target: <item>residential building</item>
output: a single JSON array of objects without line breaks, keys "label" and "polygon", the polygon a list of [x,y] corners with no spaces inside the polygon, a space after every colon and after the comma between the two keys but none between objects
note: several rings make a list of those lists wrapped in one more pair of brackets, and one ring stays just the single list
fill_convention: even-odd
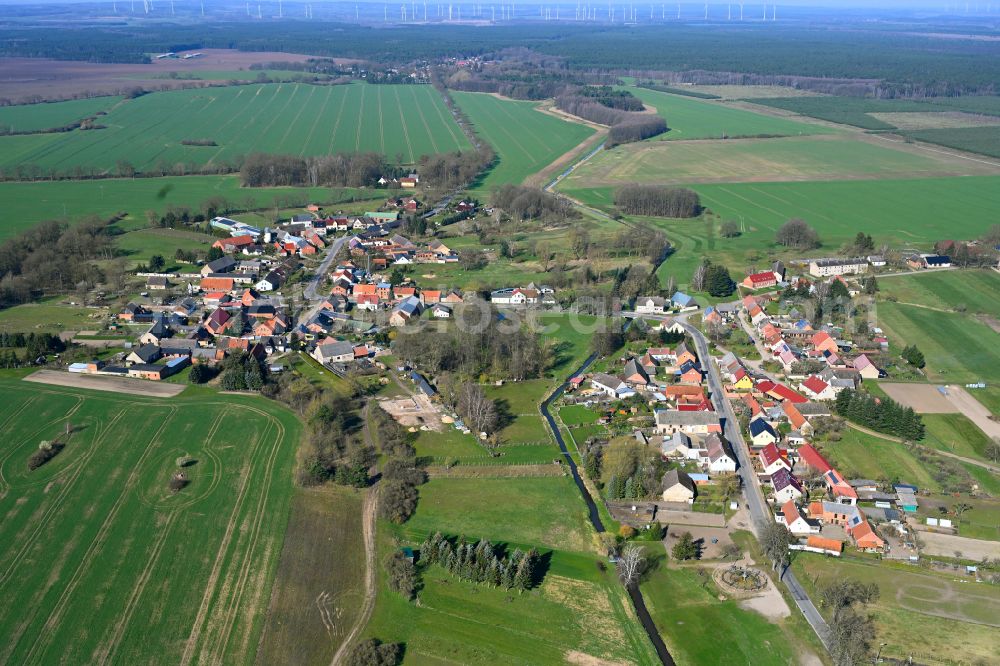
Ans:
[{"label": "residential building", "polygon": [[669,471],[664,474],[661,480],[662,500],[669,502],[683,502],[689,504],[693,502],[695,496],[694,483],[688,474],[683,471],[674,469]]},{"label": "residential building", "polygon": [[655,411],[656,433],[665,435],[680,431],[689,434],[706,435],[710,433],[721,433],[721,426],[718,415],[714,412],[704,411],[659,410]]},{"label": "residential building", "polygon": [[810,261],[809,268],[810,275],[817,277],[828,277],[842,275],[851,275],[868,273],[869,268],[869,264],[866,258],[857,257],[859,258],[836,258],[814,259]]},{"label": "residential building", "polygon": [[792,473],[785,469],[779,469],[775,474],[771,476],[771,481],[775,503],[780,505],[792,500],[798,500],[804,495],[804,489],[800,482]]}]

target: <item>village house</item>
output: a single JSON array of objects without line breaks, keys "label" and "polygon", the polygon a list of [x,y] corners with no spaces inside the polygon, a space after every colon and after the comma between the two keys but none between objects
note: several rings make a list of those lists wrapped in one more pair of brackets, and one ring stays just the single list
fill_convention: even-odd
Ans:
[{"label": "village house", "polygon": [[868,273],[869,268],[869,264],[866,258],[836,258],[814,259],[809,262],[809,274],[815,277],[828,277],[840,275],[851,275]]},{"label": "village house", "polygon": [[763,473],[769,477],[774,475],[777,471],[783,469],[787,471],[791,471],[791,466],[788,461],[777,447],[775,443],[772,442],[763,447],[758,453],[758,457]]},{"label": "village house", "polygon": [[355,360],[354,344],[348,341],[339,341],[331,340],[317,345],[312,352],[311,356],[320,363],[324,365],[331,363],[345,363]]},{"label": "village house", "polygon": [[721,433],[721,425],[717,414],[709,411],[687,411],[662,409],[655,412],[656,433],[663,435],[670,435],[679,431],[688,434],[706,435],[710,433]]},{"label": "village house", "polygon": [[770,271],[748,275],[740,284],[749,289],[754,289],[754,290],[772,287],[776,286],[778,281],[774,273]]},{"label": "village house", "polygon": [[752,419],[749,423],[749,430],[751,437],[753,447],[763,447],[769,444],[776,444],[779,440],[779,435],[769,423],[762,416]]},{"label": "village house", "polygon": [[816,375],[810,375],[807,379],[800,383],[799,387],[804,394],[809,398],[813,400],[831,400],[835,398],[838,391],[830,384],[826,382]]},{"label": "village house", "polygon": [[612,398],[623,399],[635,395],[635,391],[626,384],[626,382],[619,378],[605,373],[597,373],[591,377],[591,383],[594,388]]},{"label": "village house", "polygon": [[660,449],[661,449],[661,455],[665,458],[681,458],[691,460],[698,460],[704,450],[702,446],[688,435],[679,431],[675,431],[671,436],[662,438]]},{"label": "village house", "polygon": [[863,379],[878,379],[882,374],[879,368],[869,359],[867,355],[863,354],[854,359],[853,363],[853,367]]},{"label": "village house", "polygon": [[793,535],[805,535],[818,533],[821,530],[817,524],[809,522],[797,506],[794,501],[790,500],[782,505],[776,516],[776,522],[785,525]]},{"label": "village house", "polygon": [[674,469],[669,471],[664,474],[661,480],[662,500],[668,502],[680,502],[692,504],[695,496],[694,483],[689,475],[683,471]]},{"label": "village house", "polygon": [[780,469],[770,477],[775,503],[779,505],[783,504],[789,501],[800,499],[804,493],[804,488],[796,477],[789,471],[785,469]]},{"label": "village house", "polygon": [[200,273],[203,277],[215,274],[229,273],[235,270],[237,266],[236,260],[229,256],[225,256],[207,263],[202,268]]},{"label": "village house", "polygon": [[642,296],[637,299],[634,308],[635,312],[642,314],[664,314],[667,302],[665,298],[654,296]]},{"label": "village house", "polygon": [[735,472],[737,468],[737,463],[735,455],[732,450],[727,441],[722,438],[719,433],[713,432],[708,435],[704,440],[705,450],[705,455],[702,461],[706,464],[709,471],[714,474]]}]

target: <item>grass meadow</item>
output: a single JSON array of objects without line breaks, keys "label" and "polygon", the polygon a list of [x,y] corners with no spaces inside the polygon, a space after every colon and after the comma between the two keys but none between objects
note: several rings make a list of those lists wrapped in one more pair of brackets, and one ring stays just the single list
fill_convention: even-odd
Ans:
[{"label": "grass meadow", "polygon": [[832,133],[837,131],[819,125],[766,115],[717,103],[708,102],[691,97],[667,93],[639,87],[631,87],[627,90],[643,101],[645,105],[654,107],[657,114],[666,120],[670,131],[656,138],[662,140],[693,139],[718,139],[738,137],[768,136],[791,136]]},{"label": "grass meadow", "polygon": [[[467,149],[469,143],[432,86],[355,84],[331,86],[288,83],[164,91],[124,102],[100,120],[106,129],[42,135],[0,137],[0,167],[29,164],[67,172],[80,165],[112,172],[119,160],[127,160],[140,170],[161,165],[187,164],[204,165],[229,161],[253,151],[307,156],[344,152],[380,152],[391,160],[400,154],[404,163],[414,163],[422,155]],[[183,146],[182,140],[211,139],[217,146]]]},{"label": "grass meadow", "polygon": [[877,602],[872,605],[879,643],[886,643],[882,650],[882,657],[904,661],[911,656],[914,663],[958,664],[963,663],[994,663],[997,657],[997,619],[1000,615],[1000,589],[987,584],[976,585],[954,580],[954,576],[927,572],[905,564],[873,563],[802,553],[794,558],[792,566],[798,578],[815,599],[814,593],[833,582],[847,578],[877,584],[881,593]]},{"label": "grass meadow", "polygon": [[805,663],[794,647],[801,642],[787,622],[773,623],[755,611],[742,608],[738,599],[719,600],[719,593],[709,575],[701,576],[698,569],[689,567],[669,569],[661,565],[648,575],[641,585],[645,603],[672,656],[678,664],[782,664],[791,665]]},{"label": "grass meadow", "polygon": [[922,490],[926,489],[935,492],[940,490],[940,484],[933,479],[930,470],[903,444],[864,433],[851,428],[844,428],[841,441],[821,443],[821,449],[835,467],[841,471],[847,478],[882,479],[898,479],[903,482],[915,484]]},{"label": "grass meadow", "polygon": [[0,128],[14,132],[32,132],[62,127],[111,108],[121,101],[121,97],[108,96],[66,101],[0,107]]},{"label": "grass meadow", "polygon": [[537,111],[535,103],[501,99],[492,95],[480,93],[452,92],[454,99],[468,117],[476,133],[492,146],[498,157],[498,163],[475,189],[486,192],[504,183],[519,183],[529,176],[545,167],[589,137],[595,131],[586,126],[554,117]]},{"label": "grass meadow", "polygon": [[[4,372],[0,386],[5,408],[0,424],[5,439],[0,451],[0,509],[5,517],[0,526],[0,633],[3,637],[0,663],[51,663],[250,662],[256,654],[289,514],[292,464],[300,427],[293,414],[259,399],[196,390],[175,399],[163,400],[27,384]],[[63,433],[67,422],[73,427],[62,453],[34,472],[27,471],[27,458],[41,440],[51,440]],[[176,495],[166,486],[183,454],[197,461],[185,469],[191,484]]]}]

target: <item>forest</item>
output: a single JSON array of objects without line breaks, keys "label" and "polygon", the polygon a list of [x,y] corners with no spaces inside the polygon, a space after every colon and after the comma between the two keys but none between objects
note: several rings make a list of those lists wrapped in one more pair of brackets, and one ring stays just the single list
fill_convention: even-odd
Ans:
[{"label": "forest", "polygon": [[391,55],[394,62],[490,54],[515,46],[562,58],[574,70],[617,69],[628,71],[719,72],[751,76],[792,76],[866,80],[865,94],[887,97],[994,94],[1000,90],[1000,43],[987,40],[942,40],[898,28],[859,22],[836,31],[817,26],[760,24],[718,27],[709,31],[698,25],[636,26],[627,31],[608,25],[524,24],[477,28],[476,40],[470,40],[467,26],[408,25],[405,32],[331,22],[159,24],[152,26],[50,26],[44,31],[14,26],[0,30],[0,55],[55,58],[96,62],[147,63],[150,52],[214,48],[237,48],[248,51],[308,51],[310,55],[349,57],[381,62]]}]

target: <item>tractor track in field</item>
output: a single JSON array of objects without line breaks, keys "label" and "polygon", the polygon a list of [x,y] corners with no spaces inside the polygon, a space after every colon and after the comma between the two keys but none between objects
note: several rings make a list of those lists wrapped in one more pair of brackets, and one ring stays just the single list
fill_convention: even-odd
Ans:
[{"label": "tractor track in field", "polygon": [[[246,554],[242,561],[240,574],[224,619],[221,623],[223,630],[223,637],[216,644],[218,651],[209,661],[213,663],[222,664],[236,621],[236,615],[242,607],[241,602],[247,591],[248,583],[255,562],[254,553],[260,541],[271,487],[270,481],[284,437],[284,427],[275,419],[269,417],[269,427],[264,430],[261,435],[262,442],[272,442],[271,449],[264,467],[264,478],[263,491],[259,495],[251,529],[250,543],[246,549]],[[268,436],[272,429],[277,431],[277,436],[270,440]]]},{"label": "tractor track in field", "polygon": [[[397,88],[394,92],[396,100],[397,110],[399,115],[404,137],[408,148],[410,160],[415,162],[416,158],[410,138],[407,123],[403,111],[398,89]],[[383,140],[383,151],[384,149],[384,138]],[[433,137],[430,138],[433,144]],[[430,136],[429,128],[428,130],[428,135]]]},{"label": "tractor track in field", "polygon": [[[158,558],[166,541],[166,537],[176,518],[184,507],[180,506],[171,509],[167,514],[167,523],[160,528],[152,553],[148,557],[141,576],[134,586],[122,614],[117,621],[107,645],[98,647],[94,657],[99,659],[99,663],[105,664],[114,656],[127,629],[143,592],[155,567]],[[207,432],[206,441],[212,441],[226,413],[221,411]]]},{"label": "tractor track in field", "polygon": [[25,663],[30,662],[41,645],[43,649],[53,637],[72,595],[86,571],[89,570],[91,561],[106,539],[112,525],[126,498],[137,482],[140,467],[153,450],[155,441],[160,437],[169,421],[178,411],[176,407],[169,407],[170,411],[146,445],[145,449],[126,480],[125,485],[115,502],[108,511],[95,537],[91,542],[68,583],[63,589],[55,606],[50,613],[31,648],[25,658]]},{"label": "tractor track in field", "polygon": [[326,110],[335,87],[331,86],[327,90],[327,95],[323,102],[322,106],[318,111],[315,119],[303,143],[303,146],[298,153],[300,157],[304,155],[309,146],[313,144],[312,138],[319,123],[326,115]]},{"label": "tractor track in field", "polygon": [[[242,483],[222,541],[216,555],[212,570],[205,586],[205,591],[181,658],[182,665],[190,664],[194,657],[196,648],[202,634],[212,599],[222,572],[223,565],[243,510],[249,492],[251,475],[248,473],[244,478]],[[241,406],[246,409],[264,415],[278,424],[282,439],[285,430],[283,425],[267,412],[247,406]],[[273,468],[273,460],[283,441],[279,438],[275,442],[268,464]],[[251,559],[248,554],[247,560]]]},{"label": "tractor track in field", "polygon": [[331,666],[337,666],[342,663],[351,645],[367,624],[373,612],[376,598],[376,557],[375,528],[379,487],[375,486],[369,489],[364,500],[362,519],[366,569],[364,580],[364,597],[361,610],[353,626],[347,634],[331,660]]},{"label": "tractor track in field", "polygon": [[179,513],[177,510],[168,512],[165,523],[158,527],[158,533],[150,555],[139,579],[133,589],[112,632],[109,644],[105,647],[98,648],[98,652],[92,657],[101,664],[106,664],[115,654],[136,610],[139,601],[150,579],[157,562],[167,542],[170,531]]},{"label": "tractor track in field", "polygon": [[348,96],[348,92],[346,90],[341,98],[341,102],[335,122],[331,132],[327,150],[328,155],[333,153],[338,129],[341,123]]}]

